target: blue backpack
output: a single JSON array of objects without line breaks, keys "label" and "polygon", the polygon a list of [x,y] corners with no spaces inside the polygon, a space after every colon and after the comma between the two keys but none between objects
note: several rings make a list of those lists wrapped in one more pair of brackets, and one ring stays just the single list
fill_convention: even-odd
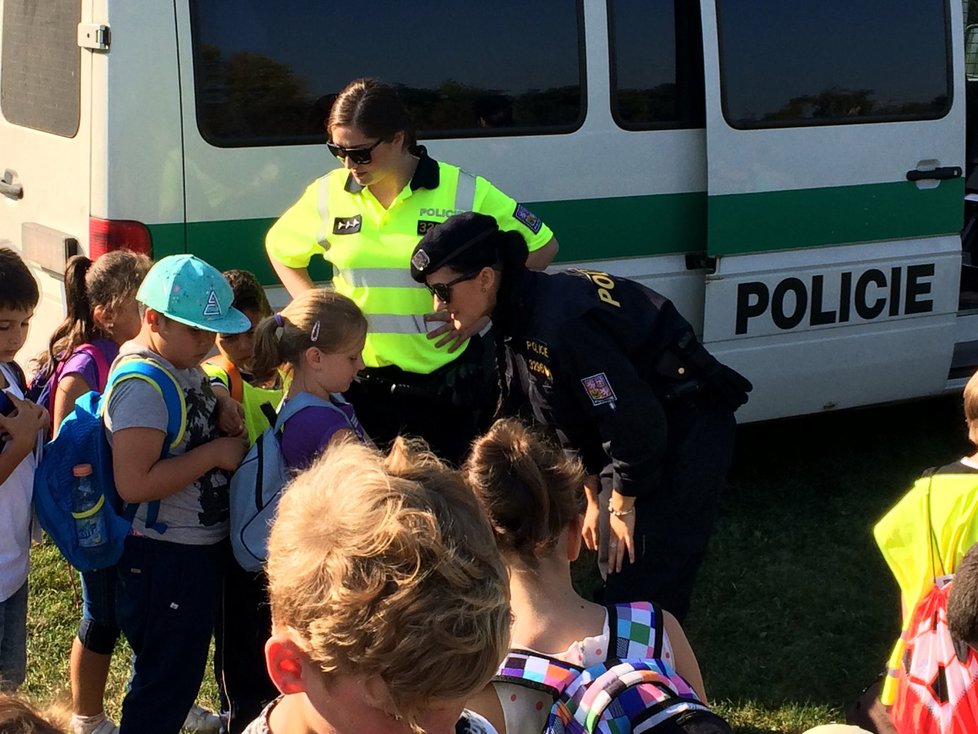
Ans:
[{"label": "blue backpack", "polygon": [[282,454],[280,441],[286,422],[297,413],[307,407],[317,406],[330,408],[340,414],[349,423],[347,415],[332,402],[304,392],[285,402],[278,414],[273,426],[265,430],[252,446],[233,476],[230,485],[230,517],[232,550],[239,565],[247,571],[255,572],[262,569],[267,559],[267,547],[270,528],[281,496],[292,475]]},{"label": "blue backpack", "polygon": [[[166,405],[168,420],[163,457],[182,440],[186,423],[186,405],[182,388],[168,372],[145,358],[123,361],[109,376],[105,392],[90,391],[79,397],[72,412],[65,418],[56,437],[47,443],[34,477],[34,505],[40,524],[67,560],[78,570],[87,571],[114,566],[121,556],[138,504],[126,504],[119,498],[115,487],[111,447],[105,434],[103,415],[112,388],[127,379],[142,379],[154,386],[161,393]],[[103,496],[94,510],[103,509],[107,542],[95,547],[84,547],[79,544],[72,504],[74,482],[73,467],[89,463],[92,467],[91,483]],[[158,522],[159,501],[148,503],[146,525],[159,532],[165,532],[165,525]]]}]

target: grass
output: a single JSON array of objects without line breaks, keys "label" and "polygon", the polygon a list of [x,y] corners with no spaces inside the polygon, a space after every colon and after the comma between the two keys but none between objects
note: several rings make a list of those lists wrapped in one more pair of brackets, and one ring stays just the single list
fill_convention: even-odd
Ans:
[{"label": "grass", "polygon": [[[953,461],[968,451],[959,396],[906,404],[743,426],[739,429],[737,453],[718,526],[699,580],[686,630],[699,658],[713,704],[742,734],[797,733],[817,724],[842,721],[844,707],[881,671],[898,629],[899,602],[896,588],[873,542],[871,526],[895,502],[924,468]],[[31,579],[28,695],[42,701],[67,699],[67,655],[78,619],[80,594],[76,578],[49,544],[35,550]],[[113,662],[107,705],[109,713],[117,716],[128,671],[128,654],[122,642]],[[211,675],[207,677],[200,701],[213,707],[217,696]],[[583,587],[594,582],[587,559],[576,570]]]}]

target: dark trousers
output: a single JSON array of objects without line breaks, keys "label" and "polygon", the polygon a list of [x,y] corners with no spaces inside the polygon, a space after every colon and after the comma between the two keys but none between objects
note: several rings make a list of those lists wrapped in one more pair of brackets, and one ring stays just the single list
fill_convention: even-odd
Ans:
[{"label": "dark trousers", "polygon": [[428,375],[407,372],[395,366],[366,369],[345,395],[352,404],[365,431],[379,447],[386,450],[397,435],[422,437],[438,457],[459,465],[467,455],[473,440],[486,428],[495,404],[495,374],[492,368],[491,338],[472,338],[464,353],[449,364]]},{"label": "dark trousers", "polygon": [[120,734],[178,734],[189,710],[194,703],[204,674],[219,596],[227,541],[210,546],[191,546],[132,536],[126,539],[123,554],[117,566],[118,580],[116,604],[117,620],[133,651],[133,672],[122,707]]},{"label": "dark trousers", "polygon": [[[660,485],[636,500],[635,564],[627,564],[622,572],[608,576],[604,593],[605,603],[620,603],[639,600],[655,601],[682,621],[688,612],[697,574],[705,554],[717,514],[722,487],[732,460],[736,423],[729,411],[704,406],[695,401],[688,401],[680,405],[668,407],[668,442]],[[602,475],[602,487],[614,486],[614,476],[609,466]]]},{"label": "dark trousers", "polygon": [[222,709],[228,713],[227,730],[228,734],[240,734],[268,703],[280,694],[268,676],[264,652],[265,644],[271,634],[271,616],[267,588],[267,579],[264,573],[244,571],[229,552],[224,580],[222,605],[215,633],[215,668],[222,700]]}]

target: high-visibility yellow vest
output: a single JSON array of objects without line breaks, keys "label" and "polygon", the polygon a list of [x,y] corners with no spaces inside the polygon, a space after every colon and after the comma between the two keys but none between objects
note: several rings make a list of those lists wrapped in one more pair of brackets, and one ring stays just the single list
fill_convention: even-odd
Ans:
[{"label": "high-visibility yellow vest", "polygon": [[503,230],[518,230],[526,238],[530,252],[544,246],[554,236],[549,228],[522,206],[481,177],[470,174],[452,165],[433,161],[423,150],[415,175],[386,210],[367,188],[360,187],[345,169],[335,169],[310,184],[301,197],[272,227],[266,236],[266,250],[271,258],[293,268],[305,268],[314,255],[319,254],[333,265],[335,289],[355,301],[368,318],[369,327],[363,358],[367,368],[395,365],[407,371],[426,374],[452,361],[462,352],[449,353],[445,347],[439,349],[426,336],[428,329],[423,317],[433,311],[433,300],[427,289],[411,280],[409,260],[415,246],[426,231],[459,211],[477,211],[494,217]]},{"label": "high-visibility yellow vest", "polygon": [[[903,620],[900,628],[904,631],[918,601],[928,589],[934,578],[955,572],[960,561],[969,548],[978,541],[978,473],[938,473],[921,478],[877,524],[874,529],[875,539],[900,588]],[[896,672],[901,664],[904,648],[902,637],[897,640],[888,662],[888,671],[880,697],[883,705],[893,705],[896,692]],[[928,507],[928,486],[930,498]]]},{"label": "high-visibility yellow vest", "polygon": [[[260,406],[264,403],[270,403],[277,412],[284,393],[283,389],[263,388],[255,387],[246,381],[242,381],[241,386],[242,393],[241,400],[244,412],[244,421],[250,444],[254,443],[258,438],[271,424]],[[218,364],[206,360],[201,366],[208,376],[219,380],[227,387],[234,397],[234,389],[229,372]]]}]

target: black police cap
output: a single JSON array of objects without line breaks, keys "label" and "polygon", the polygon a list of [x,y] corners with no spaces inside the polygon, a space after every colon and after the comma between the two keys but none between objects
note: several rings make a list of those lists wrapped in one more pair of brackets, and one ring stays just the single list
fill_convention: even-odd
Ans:
[{"label": "black police cap", "polygon": [[495,261],[495,244],[493,236],[499,232],[498,225],[493,217],[474,212],[464,212],[451,217],[427,232],[415,248],[411,258],[411,276],[417,283],[424,283],[427,275],[445,266],[452,266],[458,256],[474,247],[485,247],[487,252],[485,259],[489,265]]}]

